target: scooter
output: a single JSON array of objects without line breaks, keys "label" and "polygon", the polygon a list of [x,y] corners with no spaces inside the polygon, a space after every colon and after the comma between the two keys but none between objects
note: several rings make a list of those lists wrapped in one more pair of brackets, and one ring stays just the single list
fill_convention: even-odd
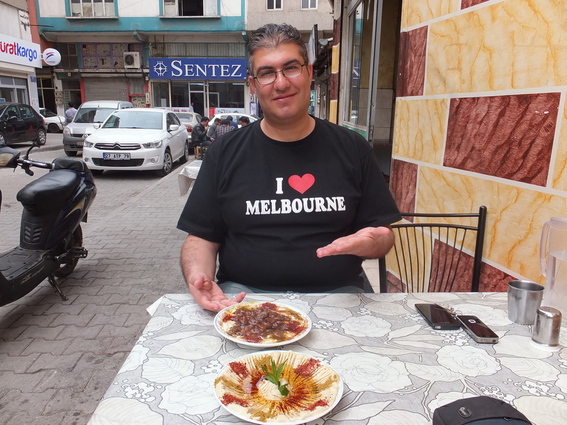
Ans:
[{"label": "scooter", "polygon": [[31,150],[38,145],[34,144],[27,151],[22,160],[20,151],[6,146],[0,147],[0,167],[16,168],[21,167],[28,175],[33,176],[32,167],[51,170],[27,185],[17,193],[17,200],[23,204],[20,232],[20,243],[18,247],[0,254],[0,306],[8,304],[25,296],[42,282],[47,279],[64,301],[67,299],[54,278],[64,278],[71,274],[75,268],[79,259],[87,257],[88,252],[83,246],[83,235],[80,223],[87,221],[87,213],[97,193],[92,173],[83,161],[69,158],[58,158],[49,163],[32,160],[29,156]]}]

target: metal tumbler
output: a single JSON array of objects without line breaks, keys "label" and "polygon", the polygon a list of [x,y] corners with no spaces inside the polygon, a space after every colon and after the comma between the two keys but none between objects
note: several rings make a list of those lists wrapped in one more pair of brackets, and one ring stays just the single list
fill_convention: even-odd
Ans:
[{"label": "metal tumbler", "polygon": [[543,294],[544,286],[528,280],[513,280],[508,283],[508,316],[511,321],[519,324],[530,325],[534,323],[537,310],[541,303]]},{"label": "metal tumbler", "polygon": [[550,347],[557,347],[559,344],[559,337],[561,325],[562,315],[558,309],[546,306],[542,306],[537,311],[534,325],[532,331],[532,340],[540,344]]}]

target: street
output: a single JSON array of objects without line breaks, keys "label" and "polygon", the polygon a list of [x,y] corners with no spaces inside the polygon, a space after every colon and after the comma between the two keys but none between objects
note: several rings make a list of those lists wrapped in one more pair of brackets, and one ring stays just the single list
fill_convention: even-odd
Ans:
[{"label": "street", "polygon": [[[181,167],[177,167],[170,175],[160,178],[153,173],[111,172],[95,177],[98,193],[89,212],[87,223],[82,223],[85,247],[89,252],[87,258],[80,260],[74,272],[67,279],[59,279],[59,283],[68,300],[63,302],[46,280],[22,299],[0,308],[0,423],[79,425],[86,424],[102,396],[113,383],[113,379],[150,318],[146,308],[166,293],[187,293],[179,267],[179,251],[186,234],[176,229],[176,223],[187,197],[180,195],[177,175]],[[4,252],[18,245],[21,208],[15,197],[18,190],[45,171],[38,170],[32,178],[20,170],[0,169],[0,188],[4,194],[0,214],[0,250]],[[47,145],[31,154],[33,158],[46,161],[65,154],[60,147],[62,134],[49,134]],[[17,149],[25,150],[25,144]]]}]

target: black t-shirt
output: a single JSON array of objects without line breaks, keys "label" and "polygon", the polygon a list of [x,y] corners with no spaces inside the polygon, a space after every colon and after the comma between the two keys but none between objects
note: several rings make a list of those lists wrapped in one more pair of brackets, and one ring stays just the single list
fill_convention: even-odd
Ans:
[{"label": "black t-shirt", "polygon": [[304,139],[296,142],[281,142],[268,138],[261,130],[259,121],[223,136],[210,146],[178,224],[178,228],[201,238],[220,244],[218,282],[231,281],[266,290],[310,292],[323,292],[347,285],[361,285],[362,258],[350,255],[317,258],[316,249],[328,244],[337,238],[351,234],[362,228],[387,225],[401,218],[380,170],[370,144],[355,132],[316,118],[315,130]]}]

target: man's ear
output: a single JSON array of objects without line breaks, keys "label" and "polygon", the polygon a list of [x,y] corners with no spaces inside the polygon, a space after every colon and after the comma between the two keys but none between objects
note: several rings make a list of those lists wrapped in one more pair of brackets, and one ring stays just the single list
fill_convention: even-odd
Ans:
[{"label": "man's ear", "polygon": [[252,76],[248,76],[248,80],[250,88],[250,92],[251,94],[255,94],[256,93],[255,80]]}]

